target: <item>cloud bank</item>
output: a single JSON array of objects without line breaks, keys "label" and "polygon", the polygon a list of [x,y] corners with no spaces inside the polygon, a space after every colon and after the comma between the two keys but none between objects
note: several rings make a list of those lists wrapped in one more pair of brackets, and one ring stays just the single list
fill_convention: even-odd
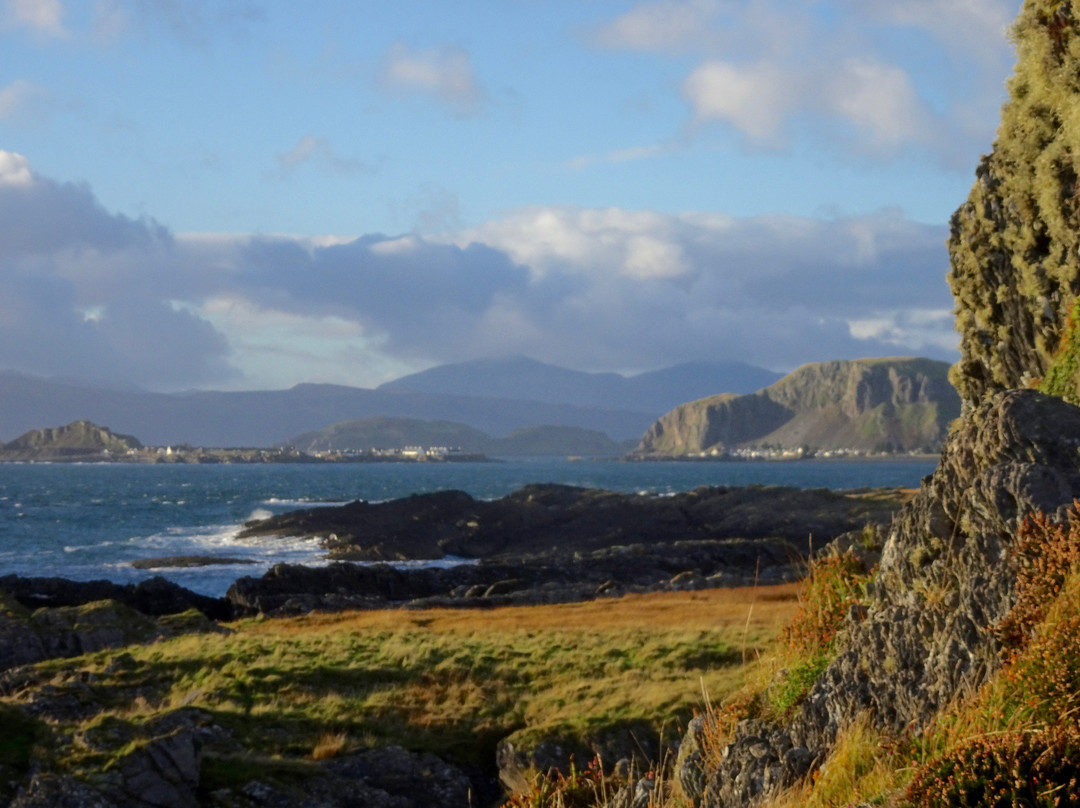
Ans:
[{"label": "cloud bank", "polygon": [[946,281],[945,229],[909,222],[895,211],[825,220],[788,216],[736,218],[715,214],[548,207],[521,208],[478,227],[426,238],[417,236],[308,239],[266,236],[175,236],[154,220],[135,220],[105,211],[86,186],[62,184],[34,173],[23,156],[0,150],[0,368],[138,384],[159,390],[198,387],[282,387],[307,380],[367,385],[432,364],[514,353],[580,369],[642,370],[693,360],[740,360],[782,370],[813,360],[910,353],[953,359],[956,342]]}]

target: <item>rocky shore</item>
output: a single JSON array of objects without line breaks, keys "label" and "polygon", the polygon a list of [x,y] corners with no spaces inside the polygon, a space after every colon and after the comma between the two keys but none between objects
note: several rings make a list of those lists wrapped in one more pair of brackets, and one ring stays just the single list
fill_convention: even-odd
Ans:
[{"label": "rocky shore", "polygon": [[248,524],[241,535],[250,538],[277,535],[319,537],[333,559],[364,562],[449,561],[450,566],[401,569],[384,563],[367,566],[341,562],[318,568],[278,565],[260,578],[240,578],[225,597],[235,613],[295,613],[313,610],[407,606],[484,606],[564,602],[632,592],[711,587],[794,580],[801,575],[807,554],[843,534],[886,523],[910,493],[898,488],[841,492],[765,486],[711,487],[668,496],[624,494],[600,490],[547,484],[530,485],[494,501],[477,500],[460,490],[418,495],[382,503],[353,502],[339,507],[303,509]]},{"label": "rocky shore", "polygon": [[[808,554],[840,535],[881,531],[911,492],[901,489],[869,489],[845,492],[762,486],[703,488],[671,496],[633,495],[559,485],[531,485],[493,501],[476,500],[460,490],[413,496],[381,503],[354,502],[347,505],[299,510],[248,524],[243,535],[252,538],[281,535],[320,537],[334,562],[324,567],[278,564],[262,576],[238,578],[222,599],[199,595],[158,576],[135,585],[101,581],[79,582],[56,578],[0,577],[0,590],[26,610],[73,608],[107,600],[152,619],[194,610],[214,621],[258,614],[277,615],[336,610],[442,606],[478,608],[570,602],[633,593],[779,583],[800,578]],[[145,567],[202,565],[208,559],[171,557],[140,562]],[[90,646],[80,641],[63,645],[76,653]],[[49,656],[32,655],[11,665]]]}]

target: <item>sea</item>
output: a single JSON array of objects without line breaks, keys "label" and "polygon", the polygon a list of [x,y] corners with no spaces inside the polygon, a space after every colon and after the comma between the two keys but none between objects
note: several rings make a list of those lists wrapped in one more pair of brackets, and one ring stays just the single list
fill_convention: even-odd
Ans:
[{"label": "sea", "polygon": [[[45,576],[132,583],[158,574],[203,595],[222,596],[233,581],[242,576],[258,576],[278,562],[318,565],[327,563],[317,541],[300,537],[240,539],[236,535],[245,522],[290,510],[362,500],[374,502],[420,493],[457,488],[477,498],[495,499],[530,483],[559,483],[631,493],[671,494],[705,486],[779,485],[837,490],[885,486],[916,487],[936,466],[936,459],[855,460],[632,462],[597,460],[515,458],[483,463],[365,463],[335,464],[179,465],[0,463],[0,575]],[[204,555],[249,561],[201,567],[143,570],[130,566],[135,560],[180,555]]]}]

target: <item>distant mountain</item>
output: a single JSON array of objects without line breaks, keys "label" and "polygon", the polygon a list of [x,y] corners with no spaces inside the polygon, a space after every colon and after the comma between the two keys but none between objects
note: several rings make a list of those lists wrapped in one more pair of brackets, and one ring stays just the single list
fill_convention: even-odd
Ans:
[{"label": "distant mountain", "polygon": [[689,363],[627,377],[614,373],[591,373],[572,370],[543,363],[521,356],[513,356],[444,365],[403,377],[379,386],[380,391],[407,391],[433,394],[488,397],[617,409],[660,414],[682,403],[718,393],[751,393],[777,381],[782,374],[741,363]]},{"label": "distant mountain", "polygon": [[604,433],[577,427],[555,426],[537,426],[518,429],[503,437],[495,437],[461,423],[400,418],[372,417],[341,422],[320,430],[307,432],[290,439],[287,443],[303,451],[389,449],[410,446],[445,446],[495,456],[587,455],[592,456],[620,456],[632,446],[632,441],[615,442]]},{"label": "distant mountain", "polygon": [[199,392],[168,394],[92,386],[81,382],[51,380],[13,372],[0,372],[0,440],[10,439],[27,431],[84,419],[110,426],[138,436],[149,445],[175,445],[183,443],[204,447],[275,446],[300,433],[343,421],[371,416],[386,416],[455,421],[497,436],[540,424],[564,425],[600,431],[617,440],[638,438],[655,418],[657,413],[530,401],[359,388],[321,384],[300,384],[288,390],[239,392]]},{"label": "distant mountain", "polygon": [[938,451],[951,421],[960,415],[960,398],[948,380],[949,364],[922,358],[885,358],[827,362],[805,365],[774,384],[752,395],[718,395],[685,404],[665,414],[646,432],[634,454],[643,455],[680,455],[726,451],[764,446],[787,449],[806,447],[821,450],[849,449],[863,451]]},{"label": "distant mountain", "polygon": [[80,420],[61,427],[31,430],[7,444],[0,444],[0,460],[28,460],[69,459],[86,455],[99,455],[103,452],[122,454],[131,449],[138,449],[143,446],[138,439],[128,435],[115,434],[105,427],[98,426],[86,420]]}]

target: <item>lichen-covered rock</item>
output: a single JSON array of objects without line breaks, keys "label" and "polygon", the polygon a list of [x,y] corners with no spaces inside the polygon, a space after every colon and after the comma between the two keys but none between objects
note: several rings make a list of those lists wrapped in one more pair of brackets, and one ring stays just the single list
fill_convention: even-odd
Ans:
[{"label": "lichen-covered rock", "polygon": [[710,808],[745,806],[801,778],[814,760],[821,762],[842,729],[862,713],[869,714],[880,728],[895,732],[918,730],[955,696],[979,685],[998,667],[998,646],[991,629],[1009,610],[1015,599],[1016,566],[1011,554],[1020,519],[1036,510],[1060,519],[1080,493],[1080,409],[1057,398],[1026,389],[994,394],[967,416],[948,441],[937,470],[926,480],[914,500],[898,513],[885,545],[869,608],[850,615],[837,655],[811,691],[792,720],[783,727],[748,721],[740,726],[720,768],[708,775],[702,803]]},{"label": "lichen-covered rock", "polygon": [[[1023,387],[1047,374],[1080,288],[1080,130],[1074,113],[1080,104],[1080,25],[1076,4],[1068,0],[1026,0],[1013,30],[1019,58],[992,153],[981,161],[970,196],[952,217],[949,245],[951,268],[949,279],[956,302],[956,324],[961,336],[962,361],[953,369],[952,380],[967,404],[974,404],[990,390]],[[1072,388],[1075,393],[1079,380],[1073,373]]]}]

